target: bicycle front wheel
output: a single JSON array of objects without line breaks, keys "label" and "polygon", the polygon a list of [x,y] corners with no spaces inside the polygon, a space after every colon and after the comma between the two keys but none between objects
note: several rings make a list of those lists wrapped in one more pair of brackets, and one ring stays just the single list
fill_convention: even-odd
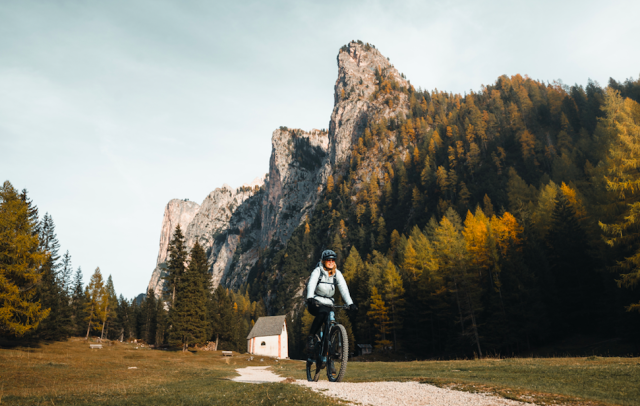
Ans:
[{"label": "bicycle front wheel", "polygon": [[321,365],[319,361],[312,361],[308,358],[306,364],[306,368],[307,380],[310,382],[317,382],[319,379],[320,375]]},{"label": "bicycle front wheel", "polygon": [[328,380],[332,382],[340,382],[345,377],[348,358],[348,351],[349,345],[346,330],[343,326],[338,324],[332,327],[329,338],[329,355],[327,365],[327,372]]}]

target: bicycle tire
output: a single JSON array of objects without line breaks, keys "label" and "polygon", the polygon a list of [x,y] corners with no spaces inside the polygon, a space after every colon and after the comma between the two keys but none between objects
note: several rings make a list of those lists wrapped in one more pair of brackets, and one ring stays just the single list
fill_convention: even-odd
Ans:
[{"label": "bicycle tire", "polygon": [[[319,380],[320,374],[320,367],[319,367],[317,362],[315,362],[307,360],[306,365],[307,380],[310,382],[316,382]],[[314,368],[312,368],[315,363],[316,367],[314,372],[312,369]]]},{"label": "bicycle tire", "polygon": [[329,338],[329,355],[327,365],[327,377],[330,382],[341,382],[345,375],[347,366],[349,344],[346,330],[342,325],[338,324],[332,327]]}]

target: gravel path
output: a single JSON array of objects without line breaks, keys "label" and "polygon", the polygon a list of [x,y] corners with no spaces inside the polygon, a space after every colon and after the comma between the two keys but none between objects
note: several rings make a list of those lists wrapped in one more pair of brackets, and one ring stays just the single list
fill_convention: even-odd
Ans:
[{"label": "gravel path", "polygon": [[[399,405],[404,406],[424,406],[428,405],[447,406],[536,406],[534,405],[515,401],[489,395],[471,393],[446,389],[427,384],[422,384],[415,382],[399,382],[331,383],[327,381],[311,382],[304,380],[298,380],[293,383],[303,386],[306,386],[325,395],[334,397],[364,405],[379,406]],[[255,383],[282,382],[283,378],[275,374],[266,367],[249,367],[236,370],[241,376],[232,379],[238,382]]]}]

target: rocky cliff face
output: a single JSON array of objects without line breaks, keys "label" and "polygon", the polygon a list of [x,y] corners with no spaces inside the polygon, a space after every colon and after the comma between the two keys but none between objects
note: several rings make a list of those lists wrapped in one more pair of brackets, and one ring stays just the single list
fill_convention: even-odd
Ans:
[{"label": "rocky cliff face", "polygon": [[161,280],[162,272],[161,265],[166,262],[168,253],[168,247],[172,233],[178,225],[184,231],[198,212],[200,207],[197,203],[179,199],[173,199],[166,205],[160,236],[159,250],[156,265],[151,277],[149,288],[153,289],[156,296],[161,293]]},{"label": "rocky cliff face", "polygon": [[272,152],[270,162],[269,180],[266,184],[266,192],[262,202],[261,235],[261,247],[267,247],[275,239],[277,243],[285,243],[295,228],[306,219],[309,212],[314,206],[318,195],[319,187],[325,184],[331,168],[327,165],[329,148],[329,138],[327,133],[317,130],[307,131],[283,129],[275,130],[272,136]]},{"label": "rocky cliff face", "polygon": [[208,253],[214,287],[220,283],[233,288],[246,283],[249,272],[258,259],[259,249],[286,244],[294,229],[306,220],[315,206],[331,174],[344,172],[353,146],[363,134],[368,119],[389,117],[408,112],[408,103],[406,94],[396,95],[394,100],[377,100],[372,97],[377,87],[377,75],[383,74],[405,88],[411,86],[376,48],[353,41],[341,49],[338,58],[338,76],[335,86],[335,103],[328,132],[317,130],[306,131],[281,127],[272,133],[272,149],[268,175],[236,190],[226,185],[210,193],[200,206],[192,202],[187,209],[178,209],[180,200],[172,200],[167,207],[162,227],[158,260],[149,285],[157,295],[161,293],[163,281],[160,277],[167,257],[168,241],[178,223],[184,231],[188,248],[198,241]]},{"label": "rocky cliff face", "polygon": [[352,41],[338,56],[339,73],[335,86],[334,99],[335,103],[331,118],[329,131],[331,148],[331,164],[341,171],[348,160],[352,146],[362,134],[368,119],[374,117],[378,118],[395,116],[399,113],[408,113],[408,102],[405,95],[400,95],[400,99],[391,106],[380,101],[371,100],[377,86],[376,72],[383,72],[391,79],[395,80],[400,86],[409,87],[410,85],[378,50]]}]

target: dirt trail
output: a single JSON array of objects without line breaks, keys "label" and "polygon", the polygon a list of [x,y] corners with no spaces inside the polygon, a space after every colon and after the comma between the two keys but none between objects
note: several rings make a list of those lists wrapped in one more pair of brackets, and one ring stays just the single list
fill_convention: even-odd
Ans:
[{"label": "dirt trail", "polygon": [[[413,382],[377,382],[355,383],[344,382],[338,383],[331,383],[327,381],[311,382],[304,380],[298,380],[292,383],[310,388],[325,395],[334,397],[364,405],[379,406],[397,405],[402,406],[424,406],[428,405],[447,406],[536,406],[529,403],[524,403],[489,395],[470,393],[441,388],[432,385]],[[232,379],[237,382],[256,383],[282,382],[283,378],[268,370],[269,367],[249,367],[236,370],[241,376]]]}]

